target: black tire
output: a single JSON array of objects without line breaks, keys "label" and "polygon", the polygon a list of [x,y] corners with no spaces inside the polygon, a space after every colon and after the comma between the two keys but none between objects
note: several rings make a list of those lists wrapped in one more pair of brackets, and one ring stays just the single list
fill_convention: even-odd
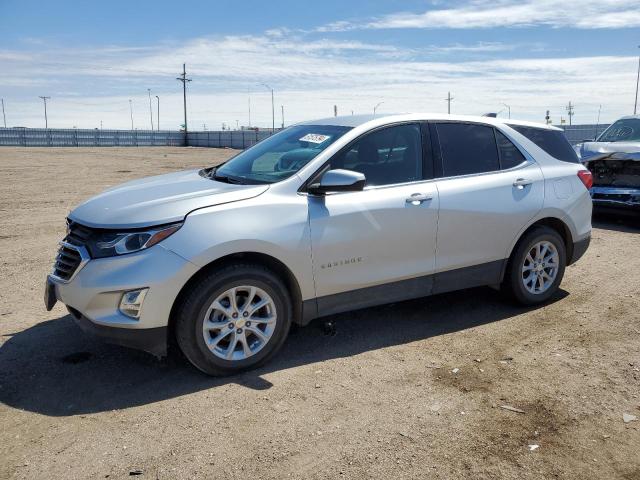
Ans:
[{"label": "black tire", "polygon": [[[566,248],[562,238],[554,229],[544,226],[536,226],[526,233],[519,241],[513,251],[508,263],[501,289],[509,297],[520,304],[529,306],[543,303],[550,299],[558,290],[564,274],[566,263]],[[559,259],[559,263],[556,276],[553,282],[545,292],[533,294],[526,289],[522,277],[522,268],[527,254],[533,248],[535,244],[542,241],[548,241],[554,245],[558,253]]]},{"label": "black tire", "polygon": [[[292,308],[289,294],[282,280],[271,271],[261,266],[241,263],[234,263],[210,272],[195,284],[183,300],[177,312],[175,331],[176,340],[183,353],[192,364],[204,373],[215,376],[231,375],[257,367],[272,358],[283,345],[291,326]],[[241,360],[226,360],[218,357],[207,347],[202,331],[204,321],[207,310],[216,298],[226,290],[241,285],[255,286],[267,293],[274,302],[277,315],[276,325],[272,335],[262,349],[253,355]]]}]

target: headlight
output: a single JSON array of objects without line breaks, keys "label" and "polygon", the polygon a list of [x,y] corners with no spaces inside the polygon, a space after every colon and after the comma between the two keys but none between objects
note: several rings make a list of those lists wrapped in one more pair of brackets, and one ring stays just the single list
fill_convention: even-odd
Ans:
[{"label": "headlight", "polygon": [[133,253],[150,247],[165,239],[177,231],[183,225],[180,223],[159,227],[155,227],[145,230],[126,232],[102,232],[89,246],[92,258],[100,258]]}]

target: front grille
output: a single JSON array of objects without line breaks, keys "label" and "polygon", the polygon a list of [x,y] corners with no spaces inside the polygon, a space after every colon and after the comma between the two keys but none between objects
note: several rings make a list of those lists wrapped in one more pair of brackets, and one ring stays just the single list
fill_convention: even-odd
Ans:
[{"label": "front grille", "polygon": [[94,232],[91,228],[81,225],[70,220],[67,220],[68,227],[67,234],[61,244],[56,257],[52,274],[61,280],[66,281],[70,281],[74,275],[89,259],[89,254],[87,248],[90,239]]},{"label": "front grille", "polygon": [[68,221],[68,233],[66,237],[65,236],[65,241],[73,245],[82,246],[86,245],[93,232],[93,230],[89,228],[75,222]]},{"label": "front grille", "polygon": [[61,279],[66,281],[70,280],[82,262],[83,259],[80,251],[67,244],[62,244],[57,254],[54,266],[53,275]]}]

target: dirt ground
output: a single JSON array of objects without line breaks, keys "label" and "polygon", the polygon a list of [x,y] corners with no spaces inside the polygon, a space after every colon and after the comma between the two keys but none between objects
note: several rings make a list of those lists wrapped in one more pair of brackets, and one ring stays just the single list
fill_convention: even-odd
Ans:
[{"label": "dirt ground", "polygon": [[[236,377],[215,379],[202,375],[179,358],[159,361],[145,354],[106,344],[83,335],[60,303],[49,313],[43,308],[43,283],[64,230],[64,217],[77,202],[112,185],[137,177],[215,163],[234,153],[230,150],[183,148],[0,148],[0,417],[0,478],[182,478],[279,478],[564,479],[640,479],[640,228],[637,220],[617,221],[611,216],[596,220],[591,248],[580,262],[567,269],[560,294],[547,305],[533,309],[514,307],[486,287],[334,316],[336,334],[327,336],[320,320],[292,333],[279,357],[262,369]],[[638,417],[638,421],[622,422],[625,413]],[[524,414],[500,407],[513,406]]]}]

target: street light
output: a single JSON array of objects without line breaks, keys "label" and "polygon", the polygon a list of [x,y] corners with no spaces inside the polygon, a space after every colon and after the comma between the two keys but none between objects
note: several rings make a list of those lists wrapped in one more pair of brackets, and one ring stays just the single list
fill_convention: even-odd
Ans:
[{"label": "street light", "polygon": [[275,117],[274,96],[274,90],[268,85],[264,83],[263,83],[259,85],[261,85],[265,87],[269,90],[271,91],[272,114],[272,133],[275,129]]},{"label": "street light", "polygon": [[374,117],[376,115],[376,111],[378,107],[384,103],[384,100],[383,102],[379,102],[378,104],[374,106],[373,111],[373,113]]},{"label": "street light", "polygon": [[133,100],[129,99],[130,112],[131,122],[131,129],[133,132],[134,128],[133,113],[132,105],[132,101]]},{"label": "street light", "polygon": [[157,103],[157,129],[159,132],[160,128],[159,116],[160,106],[160,102],[159,97],[160,96],[156,95]]},{"label": "street light", "polygon": [[505,103],[500,103],[508,109],[508,118],[511,119],[511,113],[510,106]]}]

